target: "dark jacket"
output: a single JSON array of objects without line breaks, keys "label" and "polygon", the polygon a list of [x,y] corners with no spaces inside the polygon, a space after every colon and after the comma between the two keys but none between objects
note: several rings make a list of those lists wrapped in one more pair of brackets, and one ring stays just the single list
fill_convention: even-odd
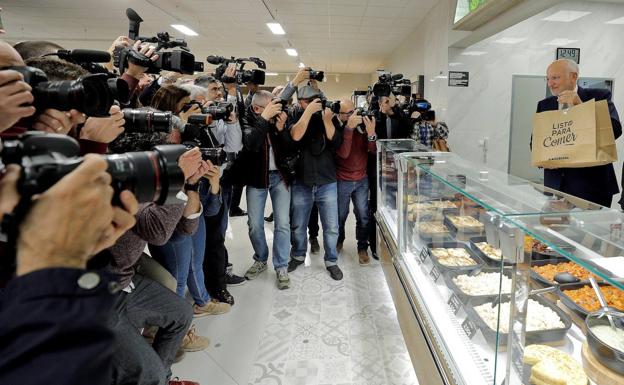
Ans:
[{"label": "dark jacket", "polygon": [[395,114],[390,117],[392,122],[391,136],[388,136],[387,127],[387,115],[383,114],[380,114],[380,118],[376,124],[376,133],[378,139],[399,139],[410,138],[410,134],[412,129],[412,124],[409,116],[408,116],[399,108],[396,105],[393,109]]},{"label": "dark jacket", "polygon": [[269,161],[270,155],[269,151],[273,152],[275,163],[282,178],[289,185],[292,181],[289,177],[289,172],[285,169],[282,161],[284,157],[291,156],[294,151],[294,143],[289,130],[285,127],[281,132],[277,130],[274,124],[267,121],[260,116],[256,116],[249,107],[246,115],[246,119],[243,128],[243,134],[244,154],[241,155],[245,162],[244,175],[245,173],[245,184],[252,187],[264,189],[269,187]]},{"label": "dark jacket", "polygon": [[[600,166],[579,168],[544,169],[544,186],[567,193],[598,204],[604,204],[615,194],[620,192],[612,163]],[[611,100],[611,91],[604,89],[586,89],[578,87],[579,98],[584,102],[594,99],[599,100],[607,100],[615,138],[621,137],[622,128],[617,111]],[[558,103],[556,95],[542,100],[538,103],[537,112],[549,111],[558,109]]]},{"label": "dark jacket", "polygon": [[[332,139],[326,138],[325,127],[321,115],[317,113],[312,116],[310,120],[306,131],[303,137],[298,141],[294,141],[295,147],[299,149],[301,156],[297,169],[297,180],[308,186],[317,185],[322,185],[337,182],[336,178],[335,153],[342,143],[343,139],[342,132],[338,119],[334,117],[333,121],[335,129],[335,133]],[[295,105],[289,113],[286,128],[290,131],[292,126],[300,119],[303,114],[303,109]]]}]

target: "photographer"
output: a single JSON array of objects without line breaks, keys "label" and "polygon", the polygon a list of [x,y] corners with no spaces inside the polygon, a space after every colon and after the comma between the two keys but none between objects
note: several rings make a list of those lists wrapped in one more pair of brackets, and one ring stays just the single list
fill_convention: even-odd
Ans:
[{"label": "photographer", "polygon": [[429,148],[433,148],[436,140],[442,140],[446,142],[449,134],[449,129],[445,122],[437,122],[435,112],[434,110],[429,110],[421,113],[415,112],[414,111],[413,116],[418,114],[417,118],[415,119],[413,135],[412,135],[415,140]]},{"label": "photographer", "polygon": [[255,278],[266,269],[269,254],[264,227],[264,210],[268,193],[270,194],[274,211],[273,265],[277,275],[277,286],[280,290],[289,288],[290,282],[287,271],[290,242],[290,192],[288,188],[291,181],[290,176],[294,169],[289,169],[286,159],[290,153],[293,142],[289,132],[285,127],[287,115],[282,109],[282,105],[279,100],[273,100],[273,95],[267,91],[257,91],[253,96],[243,135],[244,144],[248,154],[246,171],[249,236],[254,250],[254,263],[246,272],[245,277],[250,280]]},{"label": "photographer", "polygon": [[300,105],[290,110],[287,126],[301,153],[301,158],[298,165],[297,175],[292,187],[291,198],[292,215],[291,222],[293,244],[288,271],[293,271],[300,265],[304,263],[307,247],[306,231],[313,202],[317,204],[323,227],[323,235],[326,267],[333,279],[341,281],[343,274],[337,264],[336,244],[338,235],[336,171],[334,153],[342,143],[342,132],[338,121],[329,108],[323,109],[320,91],[310,78],[310,69],[306,68],[299,71],[291,83],[287,85],[281,96],[282,99],[289,99],[297,86],[297,97]]},{"label": "photographer", "polygon": [[379,97],[379,109],[382,115],[376,129],[378,139],[396,139],[409,138],[412,126],[410,119],[399,107],[395,95],[391,94],[388,96],[383,96]]},{"label": "photographer", "polygon": [[338,118],[343,126],[343,142],[336,154],[337,185],[338,197],[339,232],[337,248],[338,253],[342,250],[345,233],[345,223],[349,213],[350,201],[353,200],[354,210],[356,218],[356,230],[357,248],[360,266],[370,264],[370,258],[368,254],[370,217],[368,201],[369,185],[366,170],[367,154],[375,154],[376,148],[375,118],[367,116],[363,117],[358,114],[352,101],[346,99],[340,101],[340,110]]}]

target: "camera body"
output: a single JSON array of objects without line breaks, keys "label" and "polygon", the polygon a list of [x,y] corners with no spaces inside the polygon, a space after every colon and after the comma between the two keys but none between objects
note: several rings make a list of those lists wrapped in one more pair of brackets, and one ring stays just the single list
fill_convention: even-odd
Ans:
[{"label": "camera body", "polygon": [[324,71],[318,71],[310,69],[309,72],[309,79],[319,81],[317,82],[322,82],[324,78]]},{"label": "camera body", "polygon": [[413,99],[408,102],[404,108],[404,110],[409,117],[415,112],[419,112],[419,116],[416,120],[416,122],[435,120],[435,111],[431,109],[432,107],[431,103],[425,99]]},{"label": "camera body", "polygon": [[340,101],[330,101],[326,99],[321,99],[322,107],[324,111],[325,108],[329,108],[333,113],[338,114],[340,111]]},{"label": "camera body", "polygon": [[[245,84],[250,82],[259,85],[263,85],[265,82],[265,72],[262,70],[266,69],[266,63],[262,60],[256,57],[244,58],[236,58],[232,57],[228,59],[222,56],[209,55],[206,60],[211,64],[218,65],[218,66],[215,70],[215,78],[225,83],[236,83],[240,85]],[[236,63],[236,73],[235,77],[229,77],[224,75],[226,68],[232,63]],[[244,67],[247,61],[253,63],[260,69],[245,70]]]},{"label": "camera body", "polygon": [[410,79],[404,78],[402,74],[381,73],[378,78],[378,80],[373,86],[372,90],[374,95],[378,97],[389,97],[391,94],[407,96],[411,96],[411,83]]},{"label": "camera body", "polygon": [[[182,108],[183,113],[187,111],[195,105],[199,106],[201,110],[201,115],[191,115],[189,119],[193,118],[195,122],[192,124],[203,124],[208,125],[212,123],[212,121],[219,120],[223,120],[228,121],[231,114],[234,110],[233,104],[226,102],[220,102],[216,104],[205,106],[203,106],[200,102],[195,101],[187,104]],[[208,123],[200,123],[203,115],[203,121]]]},{"label": "camera body", "polygon": [[228,154],[220,147],[200,147],[201,156],[204,161],[210,161],[213,165],[218,166],[222,165],[228,161]]},{"label": "camera body", "polygon": [[[179,157],[187,149],[183,145],[164,145],[154,147],[154,151],[134,152],[104,156],[108,164],[107,172],[112,176],[112,185],[115,191],[114,204],[120,203],[118,194],[125,189],[133,192],[140,203],[153,202],[160,204],[176,203],[176,194],[184,186],[184,176],[177,163]],[[80,156],[80,146],[76,140],[65,135],[29,131],[16,140],[5,141],[0,156],[4,165],[15,164],[21,165],[21,175],[16,188],[22,196],[31,196],[42,193],[80,165],[83,160]]]},{"label": "camera body", "polygon": [[289,104],[289,101],[287,100],[282,99],[278,97],[276,97],[271,100],[276,101],[282,105],[282,111],[283,111],[287,112]]}]

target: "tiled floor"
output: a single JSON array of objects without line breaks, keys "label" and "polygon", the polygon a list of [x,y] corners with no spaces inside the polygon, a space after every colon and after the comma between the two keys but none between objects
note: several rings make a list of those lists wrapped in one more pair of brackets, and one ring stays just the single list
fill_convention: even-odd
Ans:
[{"label": "tiled floor", "polygon": [[[228,314],[195,319],[198,334],[210,337],[211,346],[203,352],[187,354],[185,359],[173,367],[174,377],[198,381],[203,385],[418,385],[396,316],[396,312],[380,264],[375,260],[370,266],[362,267],[358,265],[354,239],[347,239],[338,263],[345,273],[342,281],[332,281],[323,265],[322,254],[309,254],[305,264],[291,274],[291,289],[282,291],[276,288],[274,271],[269,269],[257,279],[229,289],[235,298],[236,304]],[[246,217],[231,218],[227,245],[235,273],[242,275],[251,263],[252,249],[247,234]],[[347,237],[354,238],[354,220],[351,215],[347,224]],[[266,224],[268,242],[272,239],[272,224]]]}]

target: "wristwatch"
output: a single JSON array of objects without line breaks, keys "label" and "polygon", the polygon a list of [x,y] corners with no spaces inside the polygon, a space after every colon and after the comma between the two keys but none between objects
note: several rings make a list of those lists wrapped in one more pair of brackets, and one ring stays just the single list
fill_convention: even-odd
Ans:
[{"label": "wristwatch", "polygon": [[368,141],[375,141],[377,139],[377,135],[375,134],[372,135],[367,137],[368,139]]},{"label": "wristwatch", "polygon": [[198,182],[193,184],[186,182],[184,185],[184,190],[187,191],[193,191],[197,192],[199,188],[199,184]]}]

